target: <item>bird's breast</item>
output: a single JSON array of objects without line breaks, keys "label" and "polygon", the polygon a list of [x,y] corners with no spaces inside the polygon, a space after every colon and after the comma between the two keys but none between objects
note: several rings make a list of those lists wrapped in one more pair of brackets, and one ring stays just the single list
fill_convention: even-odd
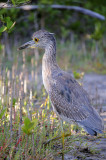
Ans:
[{"label": "bird's breast", "polygon": [[48,93],[49,93],[50,83],[50,76],[51,72],[49,70],[42,67],[42,73],[43,83],[45,88]]}]

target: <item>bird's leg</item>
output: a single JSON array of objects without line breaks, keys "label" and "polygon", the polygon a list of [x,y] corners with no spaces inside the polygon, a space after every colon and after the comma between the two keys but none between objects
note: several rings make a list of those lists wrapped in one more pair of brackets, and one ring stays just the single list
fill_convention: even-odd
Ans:
[{"label": "bird's leg", "polygon": [[60,119],[61,129],[62,142],[62,160],[64,160],[64,133],[63,124],[63,120]]},{"label": "bird's leg", "polygon": [[64,151],[64,133],[63,124],[63,120],[60,119],[61,126],[61,130],[62,142],[62,148]]}]

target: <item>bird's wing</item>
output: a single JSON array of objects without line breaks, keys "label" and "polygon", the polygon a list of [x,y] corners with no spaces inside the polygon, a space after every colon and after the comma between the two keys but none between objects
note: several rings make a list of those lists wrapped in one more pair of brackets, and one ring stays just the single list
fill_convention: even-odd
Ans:
[{"label": "bird's wing", "polygon": [[98,118],[98,115],[92,107],[90,103],[89,97],[88,96],[86,92],[78,83],[69,73],[61,71],[63,72],[60,73],[55,75],[51,80],[50,91],[49,93],[50,99],[55,109],[60,116],[61,117],[78,122],[84,121],[84,122],[89,118],[91,114],[97,117],[94,118]]}]

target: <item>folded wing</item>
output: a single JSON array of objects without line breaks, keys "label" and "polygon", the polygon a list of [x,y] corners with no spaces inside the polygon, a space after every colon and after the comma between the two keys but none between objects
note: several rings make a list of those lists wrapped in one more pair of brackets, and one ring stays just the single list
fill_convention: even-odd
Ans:
[{"label": "folded wing", "polygon": [[101,133],[103,129],[103,124],[102,120],[96,110],[92,107],[87,93],[86,92],[70,74],[62,71],[61,73],[54,75],[53,79],[49,82],[51,82],[51,87],[49,95],[50,97],[51,102],[54,108],[59,116],[66,121],[71,122],[71,120],[75,122],[84,127],[84,128],[88,133],[92,135],[96,135],[98,133],[96,132]]}]

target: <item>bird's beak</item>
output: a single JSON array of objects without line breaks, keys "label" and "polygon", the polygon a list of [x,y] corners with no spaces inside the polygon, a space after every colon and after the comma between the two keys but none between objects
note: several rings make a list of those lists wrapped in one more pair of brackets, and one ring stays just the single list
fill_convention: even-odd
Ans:
[{"label": "bird's beak", "polygon": [[21,50],[27,48],[33,48],[35,44],[36,43],[32,40],[28,42],[27,42],[19,47],[18,50]]}]

